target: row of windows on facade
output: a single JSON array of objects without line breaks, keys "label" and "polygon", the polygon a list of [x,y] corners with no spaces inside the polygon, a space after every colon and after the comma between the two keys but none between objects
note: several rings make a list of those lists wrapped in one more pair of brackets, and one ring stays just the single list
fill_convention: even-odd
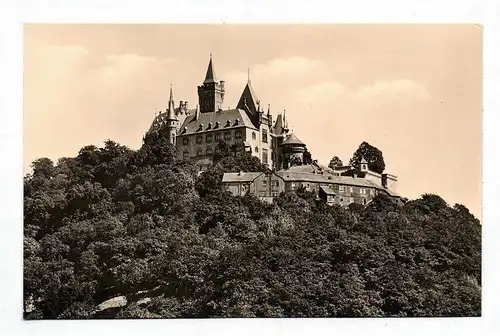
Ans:
[{"label": "row of windows on facade", "polygon": [[[231,132],[227,132],[223,133],[207,134],[205,137],[205,141],[206,143],[210,143],[213,141],[217,141],[222,140],[222,134],[224,140],[231,140],[232,136],[231,137]],[[242,132],[241,130],[237,130],[234,135],[235,139],[241,139],[242,137]],[[198,135],[195,139],[196,144],[201,144],[203,141],[203,137],[202,135]],[[263,142],[267,143],[267,131],[263,129]],[[189,145],[189,138],[185,137],[184,139],[183,137],[183,145]],[[256,138],[256,133],[252,131],[252,139],[255,140]]]},{"label": "row of windows on facade", "polygon": [[[355,188],[353,187],[349,187],[341,185],[339,185],[339,192],[344,192],[348,191],[349,193],[353,193],[355,192]],[[359,188],[359,193],[360,195],[364,195],[368,194],[368,192],[366,188]],[[374,195],[375,191],[373,188],[369,188],[369,191],[370,195]],[[297,184],[294,182],[291,183],[291,188],[294,189],[297,187]],[[309,184],[306,184],[305,187],[309,187]]]},{"label": "row of windows on facade", "polygon": [[[345,203],[345,199],[339,196],[335,197],[334,195],[328,195],[327,200],[327,202],[332,203],[334,202],[335,198],[339,199],[340,204],[341,203]],[[354,198],[349,196],[348,201],[349,204],[354,203]],[[367,204],[367,199],[365,198],[363,198],[362,202],[364,206],[365,205]]]},{"label": "row of windows on facade", "polygon": [[[217,146],[214,151],[211,147],[207,147],[204,153],[202,148],[198,148],[196,154],[198,156],[206,155],[210,155],[215,153],[219,153],[220,151],[220,150]],[[183,153],[183,157],[185,158],[189,157],[190,154],[188,150],[186,148]],[[243,146],[240,145],[235,147],[236,151],[241,151],[243,150]]]}]

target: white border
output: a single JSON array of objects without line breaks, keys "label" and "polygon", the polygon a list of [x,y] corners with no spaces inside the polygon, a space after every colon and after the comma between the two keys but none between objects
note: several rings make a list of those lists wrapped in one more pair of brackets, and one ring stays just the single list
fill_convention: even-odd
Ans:
[{"label": "white border", "polygon": [[[500,183],[497,177],[500,134],[496,129],[498,125],[500,68],[499,35],[500,2],[482,0],[456,1],[358,1],[315,1],[225,0],[132,1],[128,0],[30,1],[2,0],[0,4],[0,86],[2,94],[0,101],[0,220],[2,231],[0,235],[0,335],[87,335],[114,334],[127,335],[167,333],[177,335],[235,334],[244,335],[275,334],[302,335],[339,333],[381,335],[397,333],[407,335],[435,334],[465,335],[498,333],[500,311],[497,267],[499,254],[496,246],[499,236]],[[22,321],[22,156],[22,22],[177,22],[280,23],[287,22],[302,23],[354,23],[358,22],[405,23],[411,22],[466,23],[479,23],[484,25],[484,89],[483,218],[483,316],[479,318],[429,319],[340,319],[194,320],[128,321]]]}]

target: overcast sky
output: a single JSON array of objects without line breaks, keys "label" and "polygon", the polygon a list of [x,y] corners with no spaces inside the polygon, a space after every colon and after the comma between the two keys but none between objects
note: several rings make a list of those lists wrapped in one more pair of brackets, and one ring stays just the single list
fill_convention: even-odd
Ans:
[{"label": "overcast sky", "polygon": [[172,82],[175,101],[187,100],[193,109],[197,103],[197,86],[203,81],[211,51],[218,79],[227,81],[224,107],[235,107],[246,81],[248,66],[254,90],[264,106],[270,103],[273,116],[286,109],[289,124],[319,162],[326,165],[337,154],[346,164],[361,142],[366,141],[383,151],[387,172],[398,175],[398,193],[413,199],[424,193],[437,193],[451,204],[463,203],[479,218],[481,211],[482,32],[478,25],[134,25],[88,25],[25,25],[24,114],[24,170],[28,173],[30,162],[39,157],[49,157],[55,161],[62,156],[75,156],[81,147],[88,144],[100,145],[108,138],[135,149],[141,145],[141,141],[156,112],[167,108],[169,87]]}]

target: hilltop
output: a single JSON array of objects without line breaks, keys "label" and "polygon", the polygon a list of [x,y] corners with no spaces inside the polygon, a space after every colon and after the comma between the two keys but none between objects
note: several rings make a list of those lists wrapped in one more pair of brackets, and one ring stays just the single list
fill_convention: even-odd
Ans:
[{"label": "hilltop", "polygon": [[[220,186],[223,172],[260,171],[264,168],[258,159],[246,153],[216,156],[213,164],[201,176],[191,162],[176,158],[174,148],[165,140],[147,144],[135,151],[108,140],[102,148],[87,145],[73,158],[62,158],[55,164],[47,158],[33,162],[33,173],[24,178],[24,291],[25,319],[109,317],[119,318],[226,317],[334,317],[359,316],[481,316],[481,225],[464,205],[448,205],[440,196],[426,194],[399,207],[381,194],[365,207],[353,203],[348,208],[327,205],[305,190],[283,193],[268,205],[251,196],[235,197]],[[126,298],[107,311],[100,304],[114,298]]]}]

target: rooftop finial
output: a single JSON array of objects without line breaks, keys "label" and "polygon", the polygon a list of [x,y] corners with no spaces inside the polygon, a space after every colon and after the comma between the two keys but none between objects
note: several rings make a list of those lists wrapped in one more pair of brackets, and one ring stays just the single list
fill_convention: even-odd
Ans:
[{"label": "rooftop finial", "polygon": [[247,82],[250,83],[250,69],[248,66],[247,71]]}]

